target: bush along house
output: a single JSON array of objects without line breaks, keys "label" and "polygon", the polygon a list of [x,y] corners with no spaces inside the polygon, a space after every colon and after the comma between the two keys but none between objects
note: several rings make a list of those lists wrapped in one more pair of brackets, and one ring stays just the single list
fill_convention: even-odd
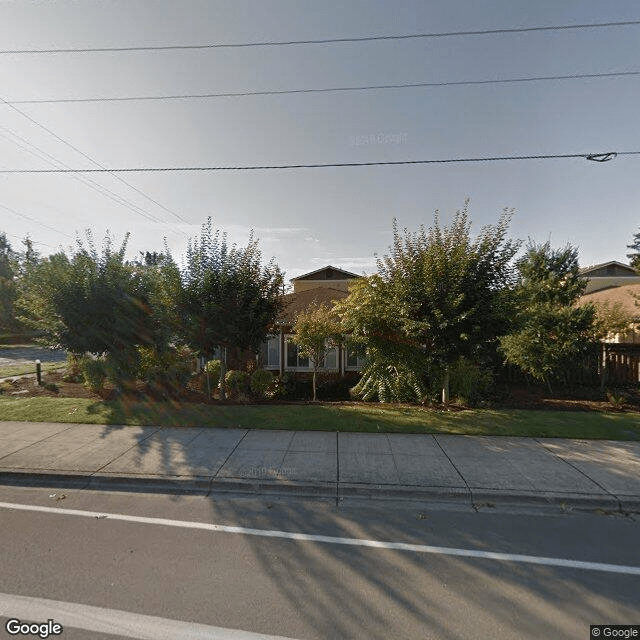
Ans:
[{"label": "bush along house", "polygon": [[[293,292],[284,295],[284,308],[262,348],[258,358],[259,366],[272,372],[276,375],[282,375],[286,372],[291,373],[309,374],[313,369],[309,359],[300,355],[297,345],[291,342],[296,316],[314,303],[329,306],[347,297],[349,283],[362,276],[331,266],[327,266],[292,279]],[[342,378],[349,372],[358,372],[363,364],[362,358],[350,353],[343,346],[331,349],[319,371],[328,374],[339,374]]]}]

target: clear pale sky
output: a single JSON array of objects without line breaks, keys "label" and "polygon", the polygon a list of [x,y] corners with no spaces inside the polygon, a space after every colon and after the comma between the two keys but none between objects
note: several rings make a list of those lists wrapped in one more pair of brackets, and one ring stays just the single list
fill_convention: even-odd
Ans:
[{"label": "clear pale sky", "polygon": [[[90,227],[99,241],[108,228],[118,241],[130,230],[129,255],[145,250],[161,250],[164,235],[177,261],[208,215],[235,243],[244,244],[254,227],[265,259],[274,256],[289,278],[330,264],[360,273],[375,270],[374,253],[384,254],[391,242],[391,218],[412,230],[432,223],[435,208],[446,224],[468,196],[473,229],[496,222],[503,208],[515,208],[511,236],[578,246],[581,266],[615,259],[627,263],[626,246],[640,227],[640,156],[629,155],[600,164],[579,158],[438,165],[420,165],[226,172],[116,174],[139,192],[110,174],[0,174],[0,226],[16,249],[28,233],[45,255],[74,244],[75,233]],[[393,161],[517,155],[591,153],[640,150],[640,76],[323,93],[149,101],[0,104],[0,169],[52,168],[54,160],[73,168],[96,168],[93,163],[40,127],[39,123],[104,167],[223,166]],[[142,52],[0,54],[0,97],[5,101],[263,91],[425,82],[458,82],[542,76],[640,71],[640,25],[589,29],[307,45]],[[199,0],[0,0],[0,49],[90,48],[278,41],[498,29],[640,20],[638,0],[603,2],[556,0],[339,1]]]}]

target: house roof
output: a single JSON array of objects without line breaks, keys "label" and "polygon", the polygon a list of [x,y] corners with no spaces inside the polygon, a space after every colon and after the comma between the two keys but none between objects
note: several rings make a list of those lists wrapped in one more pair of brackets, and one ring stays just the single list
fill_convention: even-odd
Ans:
[{"label": "house roof", "polygon": [[349,294],[345,291],[328,287],[321,287],[300,292],[287,294],[283,296],[285,304],[283,311],[278,319],[277,324],[282,325],[291,325],[295,323],[296,316],[307,309],[314,303],[327,306],[332,307],[333,303],[346,298]]},{"label": "house roof", "polygon": [[582,275],[588,274],[589,272],[597,270],[604,267],[614,265],[625,269],[630,271],[632,275],[637,275],[635,269],[629,265],[614,260],[598,264],[585,267],[579,269],[579,273]]},{"label": "house roof", "polygon": [[331,265],[328,265],[316,270],[299,276],[291,279],[291,282],[299,280],[308,279],[314,279],[310,277],[321,273],[325,271],[330,269],[338,276],[342,276],[342,278],[338,277],[335,277],[336,280],[343,279],[347,279],[360,278],[363,276],[350,272],[343,269],[337,268]]},{"label": "house roof", "polygon": [[600,290],[581,296],[578,302],[580,306],[590,302],[597,304],[607,304],[611,306],[618,303],[622,305],[623,309],[629,313],[635,318],[640,318],[640,306],[636,306],[636,299],[633,294],[640,295],[640,284],[630,284],[626,285],[615,286]]}]

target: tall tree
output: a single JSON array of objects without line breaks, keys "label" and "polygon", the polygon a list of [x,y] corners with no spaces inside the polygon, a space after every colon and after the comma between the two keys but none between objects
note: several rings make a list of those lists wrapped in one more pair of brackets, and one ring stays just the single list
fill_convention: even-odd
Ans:
[{"label": "tall tree", "polygon": [[438,369],[442,372],[442,400],[448,402],[448,372],[452,363],[462,356],[477,360],[488,354],[509,322],[509,297],[505,292],[513,279],[511,262],[520,244],[505,239],[512,212],[505,209],[497,225],[484,227],[476,239],[471,239],[467,200],[463,209],[457,212],[450,227],[441,228],[437,210],[433,225],[427,232],[422,226],[418,233],[400,232],[394,220],[394,240],[390,255],[378,260],[378,274],[355,284],[352,295],[338,306],[347,332],[366,344],[368,364],[363,372],[363,380],[368,389],[382,389],[386,397],[398,399],[401,387],[418,399],[424,388],[424,381]]},{"label": "tall tree", "polygon": [[634,251],[626,255],[626,257],[629,258],[629,264],[639,272],[640,272],[640,230],[634,234],[632,243],[626,247]]},{"label": "tall tree", "polygon": [[[182,271],[182,292],[180,304],[187,343],[205,357],[211,357],[218,347],[225,353],[230,348],[257,352],[266,337],[269,326],[274,323],[282,307],[281,294],[283,274],[273,260],[263,267],[261,253],[252,233],[246,247],[228,246],[226,235],[217,230],[213,232],[210,218],[202,227],[200,237],[189,242],[185,265]],[[223,356],[222,361],[223,368],[220,379],[224,381],[226,364]],[[224,398],[224,387],[221,383],[221,397]]]},{"label": "tall tree", "polygon": [[9,242],[5,234],[0,232],[0,330],[7,331],[13,331],[16,327],[15,311],[14,307],[16,296],[16,281],[15,283],[17,254],[13,251]]},{"label": "tall tree", "polygon": [[596,339],[600,330],[596,315],[596,308],[591,304],[575,306],[586,286],[586,281],[579,276],[578,250],[568,245],[562,249],[552,249],[549,242],[538,246],[530,241],[525,254],[517,263],[519,278],[515,291],[517,302],[513,331],[500,338],[500,348],[507,360],[535,378],[545,383],[552,393],[551,381],[558,376],[573,356],[585,351]]}]

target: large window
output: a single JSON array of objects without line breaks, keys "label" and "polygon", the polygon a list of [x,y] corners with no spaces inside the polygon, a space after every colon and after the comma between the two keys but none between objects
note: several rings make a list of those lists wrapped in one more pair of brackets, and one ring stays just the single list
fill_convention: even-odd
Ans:
[{"label": "large window", "polygon": [[[313,369],[313,362],[308,357],[304,357],[300,355],[298,346],[291,341],[291,336],[286,336],[286,369],[296,369],[309,371]],[[324,360],[319,369],[325,371],[336,371],[339,369],[338,358],[338,348],[331,348],[328,352]]]},{"label": "large window", "polygon": [[363,367],[365,362],[365,358],[352,352],[348,351],[346,353],[346,364],[345,369],[348,370],[360,371]]},{"label": "large window", "polygon": [[299,347],[291,341],[287,335],[286,346],[286,364],[287,368],[294,368],[309,369],[310,365],[309,358],[304,357],[299,354]]},{"label": "large window", "polygon": [[280,340],[278,335],[270,335],[262,346],[260,355],[264,368],[271,369],[278,369],[280,364]]}]

